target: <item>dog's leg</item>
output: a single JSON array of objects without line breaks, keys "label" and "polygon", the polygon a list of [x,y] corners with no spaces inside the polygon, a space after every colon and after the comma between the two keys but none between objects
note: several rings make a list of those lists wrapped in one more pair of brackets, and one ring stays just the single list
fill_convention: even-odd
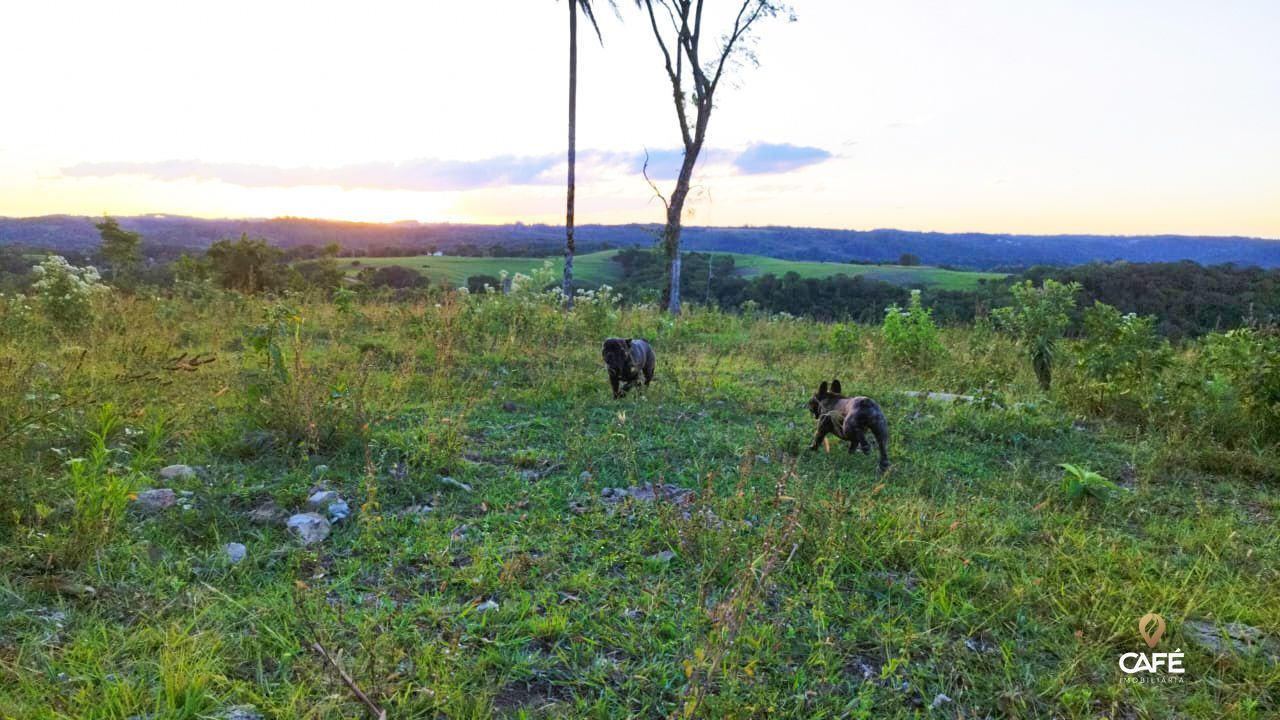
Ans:
[{"label": "dog's leg", "polygon": [[869,445],[864,432],[864,428],[860,422],[857,415],[850,415],[845,418],[843,425],[843,437],[849,441],[849,451],[851,455],[856,451],[861,451],[864,453],[869,453]]},{"label": "dog's leg", "polygon": [[879,452],[879,469],[882,474],[889,468],[889,462],[887,452],[889,439],[887,422],[882,413],[877,412],[870,425],[871,431],[875,438]]},{"label": "dog's leg", "polygon": [[870,446],[862,428],[856,426],[853,430],[853,437],[850,442],[850,453],[853,453],[858,450],[864,454],[869,454],[870,450]]},{"label": "dog's leg", "polygon": [[609,379],[612,390],[613,396],[616,399],[621,397],[622,395],[619,390],[619,377],[614,371],[610,370],[609,375]]},{"label": "dog's leg", "polygon": [[809,448],[811,450],[817,450],[826,436],[832,429],[830,420],[824,417],[819,423],[815,436],[812,443]]}]

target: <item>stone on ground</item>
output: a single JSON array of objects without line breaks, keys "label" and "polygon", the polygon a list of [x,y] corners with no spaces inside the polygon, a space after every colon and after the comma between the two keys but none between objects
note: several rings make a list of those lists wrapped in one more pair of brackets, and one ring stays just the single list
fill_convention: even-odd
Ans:
[{"label": "stone on ground", "polygon": [[331,528],[330,523],[322,516],[316,513],[311,512],[292,515],[287,522],[287,526],[290,532],[304,545],[311,545],[322,541],[330,535]]}]

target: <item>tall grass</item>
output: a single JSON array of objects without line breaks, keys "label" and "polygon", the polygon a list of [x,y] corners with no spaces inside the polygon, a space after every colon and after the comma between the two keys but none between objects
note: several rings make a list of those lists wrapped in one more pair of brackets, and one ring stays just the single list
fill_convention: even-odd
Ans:
[{"label": "tall grass", "polygon": [[[336,305],[321,297],[100,297],[94,326],[62,339],[42,331],[39,316],[0,323],[0,405],[0,510],[0,708],[17,717],[208,717],[247,703],[269,717],[351,718],[365,709],[315,643],[390,717],[1270,717],[1280,710],[1280,669],[1263,654],[1211,653],[1188,642],[1184,621],[1241,622],[1280,636],[1277,458],[1257,388],[1244,388],[1249,360],[1218,361],[1208,343],[1227,342],[1232,356],[1260,357],[1265,340],[1212,340],[1176,349],[1139,414],[1105,412],[1073,395],[1096,380],[1065,361],[1050,393],[1041,392],[1026,358],[988,327],[938,329],[934,363],[902,364],[876,329],[693,308],[679,320],[593,296],[568,314],[539,292]],[[832,379],[879,402],[889,416],[893,467],[883,479],[863,455],[803,451],[812,428],[803,403],[820,381]],[[1121,683],[1115,658],[1136,646],[1135,619],[1154,610],[1170,620],[1169,642],[1187,652],[1188,683],[1155,687]],[[357,513],[320,545],[301,548],[279,523],[256,523],[252,512],[270,504],[294,513],[318,485],[341,491]],[[650,389],[612,401],[599,357],[601,339],[612,335],[648,338],[658,351],[658,373]],[[198,476],[171,481],[192,509],[131,513],[129,493],[161,485],[156,470],[172,462],[200,466]],[[691,504],[605,501],[601,489],[668,482],[696,492]],[[1107,478],[1119,487],[1091,493],[1063,482],[1062,463]],[[946,404],[902,392],[941,391],[973,397]],[[221,547],[232,540],[250,548],[245,561],[231,565]]]}]

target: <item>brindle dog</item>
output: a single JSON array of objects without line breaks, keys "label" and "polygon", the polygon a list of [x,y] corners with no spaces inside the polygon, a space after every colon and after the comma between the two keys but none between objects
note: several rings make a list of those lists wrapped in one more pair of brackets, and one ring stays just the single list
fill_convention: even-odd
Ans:
[{"label": "brindle dog", "polygon": [[819,421],[816,433],[810,449],[815,451],[829,432],[841,439],[849,441],[850,454],[857,450],[869,455],[870,447],[864,433],[869,430],[875,438],[879,452],[879,469],[882,474],[889,466],[887,451],[888,443],[888,426],[882,411],[876,402],[866,397],[847,397],[842,395],[839,379],[833,380],[829,391],[827,382],[822,382],[816,394],[810,398],[808,405],[810,412]]},{"label": "brindle dog", "polygon": [[620,398],[642,379],[645,387],[649,385],[654,375],[656,360],[654,352],[649,343],[642,339],[607,338],[603,343],[602,354],[604,362],[607,368],[614,398]]}]

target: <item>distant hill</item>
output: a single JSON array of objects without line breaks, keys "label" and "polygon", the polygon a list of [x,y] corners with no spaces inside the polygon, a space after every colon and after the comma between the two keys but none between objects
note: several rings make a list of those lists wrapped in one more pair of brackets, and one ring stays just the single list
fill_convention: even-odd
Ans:
[{"label": "distant hill", "polygon": [[[1070,265],[1098,261],[1156,262],[1190,260],[1206,265],[1228,263],[1280,268],[1280,240],[1241,237],[1062,235],[1041,236],[973,233],[939,233],[881,229],[865,231],[783,227],[688,227],[682,236],[687,250],[731,252],[794,260],[845,262],[851,260],[878,262],[894,261],[903,253],[915,253],[923,263],[984,270],[1037,265]],[[464,249],[479,254],[495,244],[529,253],[557,254],[564,236],[562,227],[536,224],[493,225],[400,223],[378,224],[292,218],[211,220],[163,215],[119,218],[123,227],[141,232],[148,244],[177,248],[202,249],[218,239],[247,233],[286,247],[337,242],[354,255],[368,255],[380,249],[453,252]],[[97,246],[96,218],[58,215],[32,218],[0,218],[0,244],[19,244],[81,251]],[[577,239],[582,252],[615,247],[649,246],[655,242],[659,225],[579,225]]]}]

